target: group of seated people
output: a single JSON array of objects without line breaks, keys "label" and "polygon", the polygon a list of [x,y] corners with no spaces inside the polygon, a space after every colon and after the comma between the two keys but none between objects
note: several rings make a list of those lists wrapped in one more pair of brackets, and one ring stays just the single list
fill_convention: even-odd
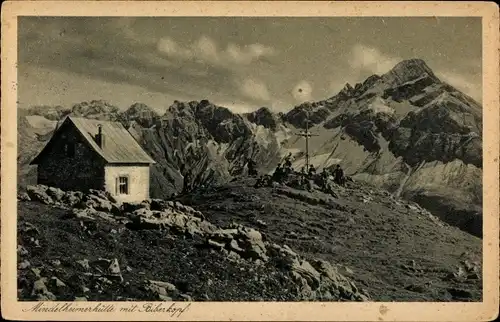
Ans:
[{"label": "group of seated people", "polygon": [[310,165],[306,173],[306,168],[302,167],[300,172],[296,172],[292,167],[291,158],[291,153],[285,159],[283,164],[279,163],[273,174],[269,176],[270,175],[261,176],[256,182],[255,187],[269,186],[274,182],[285,184],[293,182],[293,185],[297,185],[311,191],[313,182],[317,184],[323,191],[327,192],[331,191],[331,187],[328,183],[334,182],[338,185],[344,186],[347,181],[343,170],[339,164],[331,172],[328,168],[323,168],[323,171],[318,175],[314,166],[315,165]]}]

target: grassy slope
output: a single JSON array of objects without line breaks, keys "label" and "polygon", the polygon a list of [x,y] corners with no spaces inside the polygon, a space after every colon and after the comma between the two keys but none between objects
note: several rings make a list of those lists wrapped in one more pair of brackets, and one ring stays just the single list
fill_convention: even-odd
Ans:
[{"label": "grassy slope", "polygon": [[[318,258],[343,264],[354,270],[354,280],[357,285],[367,289],[373,298],[384,301],[399,300],[419,301],[424,300],[450,300],[447,288],[463,288],[472,292],[476,301],[481,298],[481,281],[458,283],[442,280],[446,275],[455,271],[461,260],[467,259],[481,262],[482,252],[480,239],[447,225],[441,227],[427,217],[407,209],[403,204],[399,205],[389,198],[366,186],[340,191],[337,202],[342,210],[337,210],[328,205],[312,204],[287,197],[276,189],[266,188],[255,189],[240,182],[233,182],[220,191],[209,194],[184,198],[184,202],[203,212],[209,221],[222,226],[233,221],[258,228],[267,238],[281,244],[286,244],[307,258]],[[424,288],[423,292],[414,292],[404,289],[411,285]],[[259,219],[267,223],[267,227],[259,227],[255,221]],[[412,266],[412,260],[420,271],[415,272],[405,266]],[[362,201],[363,196],[370,196],[373,200],[366,203]],[[321,192],[314,192],[315,197],[322,196]]]},{"label": "grassy slope", "polygon": [[[464,289],[471,293],[470,300],[481,300],[481,279],[459,283],[443,280],[462,259],[481,260],[481,243],[479,239],[450,226],[441,227],[427,217],[407,209],[403,204],[398,204],[382,193],[365,186],[339,191],[339,198],[328,205],[323,205],[317,201],[327,196],[319,192],[309,193],[303,192],[302,202],[283,193],[299,193],[295,189],[252,188],[253,180],[231,183],[214,192],[181,198],[184,203],[189,204],[202,211],[210,222],[223,227],[233,222],[256,228],[262,232],[265,240],[287,245],[307,258],[318,258],[345,265],[353,270],[351,277],[359,288],[366,288],[375,301],[437,301],[455,300],[446,289],[453,288]],[[250,263],[234,263],[219,253],[198,247],[203,241],[155,231],[133,231],[104,222],[84,223],[86,229],[82,227],[79,220],[65,218],[66,211],[31,202],[19,202],[18,226],[23,228],[27,221],[36,226],[41,233],[36,237],[42,247],[33,246],[27,234],[20,231],[17,242],[28,249],[29,253],[25,258],[30,261],[31,267],[43,268],[46,276],[56,276],[70,286],[59,293],[57,298],[70,300],[75,296],[82,296],[81,285],[90,287],[89,300],[152,299],[141,289],[144,279],[160,280],[173,283],[183,292],[198,300],[295,300],[290,291],[295,286],[271,263],[258,267]],[[118,258],[127,285],[113,284],[100,293],[92,288],[94,281],[84,276],[75,261],[86,258],[92,260],[99,258]],[[20,298],[29,299],[29,270],[23,270],[19,276]],[[54,258],[62,261],[60,268],[51,264]],[[265,227],[259,226],[258,219],[268,223]],[[405,290],[410,286],[421,289],[416,291]],[[367,197],[374,199],[365,203],[361,199]],[[416,271],[409,268],[415,262]],[[132,270],[128,272],[125,266],[130,266]]]}]

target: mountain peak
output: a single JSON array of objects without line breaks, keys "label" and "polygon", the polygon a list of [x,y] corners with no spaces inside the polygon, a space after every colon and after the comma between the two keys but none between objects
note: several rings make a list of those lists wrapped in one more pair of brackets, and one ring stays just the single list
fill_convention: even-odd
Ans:
[{"label": "mountain peak", "polygon": [[118,121],[120,113],[120,109],[107,101],[103,100],[92,100],[90,101],[84,101],[73,105],[71,109],[71,115],[76,116],[83,117],[91,119],[95,119],[113,121]]},{"label": "mountain peak", "polygon": [[267,128],[269,128],[275,131],[278,125],[278,117],[274,114],[272,112],[269,108],[265,107],[262,107],[257,110],[249,113],[246,113],[245,115],[249,121],[258,125],[261,125]]},{"label": "mountain peak", "polygon": [[354,88],[348,83],[346,83],[342,90],[339,92],[344,94],[348,97],[352,95],[351,94],[354,92]]},{"label": "mountain peak", "polygon": [[392,85],[400,85],[413,80],[421,78],[428,77],[433,79],[437,82],[440,82],[431,69],[425,62],[424,60],[416,58],[404,60],[395,65],[390,71],[382,76],[384,81]]}]

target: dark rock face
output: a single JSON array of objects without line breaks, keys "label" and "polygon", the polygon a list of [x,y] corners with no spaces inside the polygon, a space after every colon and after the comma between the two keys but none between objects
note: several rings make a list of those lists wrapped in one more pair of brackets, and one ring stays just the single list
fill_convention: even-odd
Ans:
[{"label": "dark rock face", "polygon": [[408,128],[400,127],[394,133],[393,140],[388,147],[398,156],[403,156],[405,160],[409,165],[414,166],[423,161],[433,161],[438,160],[446,163],[458,158],[467,164],[472,164],[479,168],[482,167],[482,151],[481,139],[472,135],[468,135],[437,133],[419,132]]},{"label": "dark rock face", "polygon": [[466,134],[474,132],[480,135],[482,126],[481,115],[477,112],[468,108],[462,103],[452,96],[449,98],[443,98],[443,100],[438,99],[428,104],[418,111],[410,111],[407,116],[400,121],[400,126],[405,127],[412,128],[419,131],[425,131],[435,133]]},{"label": "dark rock face", "polygon": [[381,80],[381,77],[378,75],[373,75],[369,77],[361,84],[357,84],[357,88],[352,90],[351,91],[350,96],[360,97],[369,89]]},{"label": "dark rock face", "polygon": [[350,115],[348,114],[341,114],[337,116],[333,118],[332,118],[324,123],[323,126],[324,127],[327,129],[332,129],[345,126],[348,124],[349,124],[350,119]]},{"label": "dark rock face", "polygon": [[432,77],[428,76],[424,76],[406,83],[404,83],[396,87],[392,87],[384,91],[383,98],[385,99],[391,97],[395,101],[400,102],[404,100],[408,100],[418,94],[421,94],[424,89],[429,86],[436,84],[436,79]]},{"label": "dark rock face", "polygon": [[378,133],[381,133],[384,137],[389,138],[392,136],[396,127],[394,117],[386,113],[380,112],[377,113],[371,110],[364,110],[356,114],[341,114],[324,123],[324,128],[331,129],[342,127],[344,132],[370,152],[375,152],[379,151],[381,147],[377,139]]},{"label": "dark rock face", "polygon": [[322,123],[330,114],[330,110],[326,107],[320,103],[305,103],[296,107],[286,114],[284,116],[284,121],[285,121],[299,128],[306,128],[306,120],[309,111],[309,127]]},{"label": "dark rock face", "polygon": [[431,195],[421,193],[423,194],[416,194],[411,198],[434,213],[442,214],[441,217],[443,221],[452,223],[455,227],[468,232],[475,236],[482,237],[483,233],[483,222],[481,212],[478,206],[476,209],[456,206],[448,199],[440,197],[436,195]]},{"label": "dark rock face", "polygon": [[468,107],[453,94],[443,94],[419,110],[409,112],[400,122],[399,127],[394,133],[395,140],[391,141],[390,148],[395,154],[403,156],[409,165],[414,165],[423,160],[428,161],[438,160],[448,162],[456,158],[461,160],[467,164],[472,164],[479,168],[482,168],[482,145],[481,134],[482,122],[480,112],[473,108]]},{"label": "dark rock face", "polygon": [[232,176],[242,172],[246,162],[246,158],[252,158],[257,164],[259,170],[264,171],[271,167],[277,161],[279,150],[279,144],[273,141],[267,145],[259,144],[253,134],[248,118],[269,129],[272,138],[272,131],[278,124],[277,119],[266,109],[261,109],[249,115],[245,116],[234,114],[226,108],[215,105],[206,100],[185,103],[175,102],[161,118],[161,124],[152,129],[137,128],[136,132],[142,145],[158,163],[152,169],[152,177],[151,192],[153,197],[164,197],[182,189],[184,177],[190,168],[191,174],[191,184],[198,188],[202,186],[206,188],[228,181]]},{"label": "dark rock face", "polygon": [[261,125],[269,129],[273,130],[273,131],[277,129],[279,122],[278,117],[271,112],[268,108],[264,107],[262,107],[256,111],[251,113],[246,114],[246,116],[250,122],[254,123],[258,125]]}]

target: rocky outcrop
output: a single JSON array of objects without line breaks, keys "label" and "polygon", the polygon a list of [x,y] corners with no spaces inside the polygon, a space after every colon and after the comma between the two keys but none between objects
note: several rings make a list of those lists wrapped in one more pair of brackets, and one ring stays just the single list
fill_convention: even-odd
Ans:
[{"label": "rocky outcrop", "polygon": [[153,280],[146,280],[144,283],[144,289],[149,292],[152,293],[153,297],[157,297],[157,300],[164,301],[172,301],[172,295],[178,292],[176,286],[168,282],[159,281]]},{"label": "rocky outcrop", "polygon": [[43,185],[31,185],[27,187],[27,193],[20,193],[17,200],[24,201],[31,200],[41,202],[45,204],[65,208],[90,208],[98,211],[117,212],[121,207],[111,195],[107,192],[90,189],[89,193],[83,193],[79,191],[64,191],[58,188],[50,187]]},{"label": "rocky outcrop", "polygon": [[172,206],[174,207],[167,207],[160,211],[143,208],[138,209],[129,215],[131,222],[127,224],[127,227],[134,229],[169,229],[174,232],[184,234],[193,235],[197,234],[202,235],[209,233],[215,230],[214,226],[203,220],[203,216],[190,208],[187,212],[180,211],[178,207]]},{"label": "rocky outcrop", "polygon": [[366,301],[371,299],[366,291],[358,289],[353,282],[341,274],[336,266],[321,260],[316,260],[311,263],[303,259],[287,246],[281,246],[274,244],[269,247],[271,253],[276,259],[278,265],[288,272],[298,285],[298,292],[303,300],[327,301],[337,299],[356,301]]},{"label": "rocky outcrop", "polygon": [[142,127],[146,128],[150,128],[155,125],[158,125],[160,121],[160,116],[151,108],[145,104],[141,103],[135,103],[129,107],[126,111],[121,114],[121,117],[126,128],[130,126],[132,122],[136,122],[138,124]]}]

